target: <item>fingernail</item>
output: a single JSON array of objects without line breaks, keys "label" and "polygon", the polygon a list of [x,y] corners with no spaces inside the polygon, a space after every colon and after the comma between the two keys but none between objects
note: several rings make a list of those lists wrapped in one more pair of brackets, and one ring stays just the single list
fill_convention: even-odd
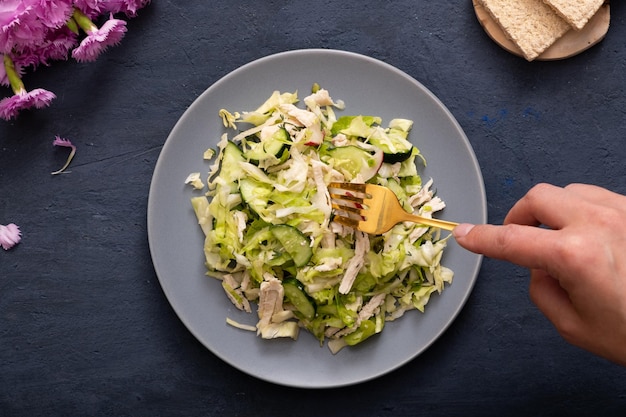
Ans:
[{"label": "fingernail", "polygon": [[453,229],[452,233],[455,238],[461,238],[467,235],[475,226],[475,225],[467,223],[462,223],[464,224],[460,224]]}]

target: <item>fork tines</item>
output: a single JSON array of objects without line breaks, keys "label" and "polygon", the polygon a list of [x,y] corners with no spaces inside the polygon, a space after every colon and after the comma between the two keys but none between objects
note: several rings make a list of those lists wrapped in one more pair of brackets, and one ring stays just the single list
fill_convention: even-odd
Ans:
[{"label": "fork tines", "polygon": [[366,189],[367,184],[357,183],[341,183],[333,182],[328,185],[331,195],[331,197],[358,202],[363,202],[363,199],[371,197],[367,193]]},{"label": "fork tines", "polygon": [[367,208],[363,200],[370,197],[366,192],[366,184],[340,183],[331,183],[328,187],[330,191],[331,203],[332,207],[336,210],[334,221],[350,227],[357,228],[360,221],[366,220],[363,210]]},{"label": "fork tines", "polygon": [[361,183],[334,182],[333,182],[328,185],[328,189],[346,190],[360,192],[365,192],[367,184]]}]

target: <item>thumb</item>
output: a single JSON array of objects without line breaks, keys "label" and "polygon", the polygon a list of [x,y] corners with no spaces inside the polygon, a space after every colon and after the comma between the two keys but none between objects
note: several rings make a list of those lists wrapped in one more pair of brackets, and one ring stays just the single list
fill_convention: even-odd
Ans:
[{"label": "thumb", "polygon": [[553,324],[565,340],[576,345],[577,337],[581,332],[583,327],[578,314],[567,292],[562,288],[557,280],[541,270],[532,270],[531,276],[529,292],[531,300],[538,308]]},{"label": "thumb", "polygon": [[558,280],[548,275],[545,271],[539,270],[532,270],[529,290],[529,294],[531,299],[543,313],[553,322],[555,318],[567,315],[571,315],[576,314],[568,294],[560,285]]}]

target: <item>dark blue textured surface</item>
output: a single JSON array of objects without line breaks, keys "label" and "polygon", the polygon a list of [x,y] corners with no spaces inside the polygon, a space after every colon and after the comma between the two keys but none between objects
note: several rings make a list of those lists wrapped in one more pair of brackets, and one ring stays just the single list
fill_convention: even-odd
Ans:
[{"label": "dark blue textured surface", "polygon": [[[501,222],[510,206],[534,184],[543,180],[561,185],[573,182],[592,182],[625,194],[626,87],[626,8],[620,1],[612,3],[612,25],[606,40],[588,51],[566,61],[529,63],[502,50],[490,40],[476,21],[470,1],[277,1],[160,1],[155,2],[129,22],[129,32],[120,46],[112,49],[94,63],[60,62],[24,76],[28,88],[47,88],[59,95],[50,108],[22,114],[16,121],[0,123],[0,224],[16,222],[24,233],[23,241],[11,251],[0,253],[0,416],[61,415],[358,416],[622,416],[626,407],[626,370],[566,344],[529,301],[527,293],[527,271],[502,262],[485,260],[471,299],[450,329],[418,359],[382,378],[353,387],[315,391],[285,388],[256,380],[224,364],[196,341],[173,313],[160,288],[150,258],[146,233],[146,207],[150,178],[164,140],[187,106],[214,81],[241,65],[268,54],[295,49],[321,47],[354,51],[385,61],[415,77],[441,99],[459,121],[473,145],[485,179],[491,222]],[[50,176],[65,160],[67,151],[51,146],[55,134],[70,138],[79,148],[68,175]]]}]

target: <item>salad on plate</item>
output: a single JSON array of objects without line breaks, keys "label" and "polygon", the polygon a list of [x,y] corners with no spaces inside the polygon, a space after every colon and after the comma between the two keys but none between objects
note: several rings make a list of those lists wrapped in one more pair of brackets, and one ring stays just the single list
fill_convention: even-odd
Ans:
[{"label": "salad on plate", "polygon": [[400,223],[383,235],[369,235],[334,222],[328,187],[331,182],[374,183],[391,189],[407,211],[430,217],[446,205],[434,192],[432,178],[423,183],[417,164],[425,164],[425,159],[407,138],[414,125],[410,119],[396,118],[384,124],[380,117],[368,115],[340,115],[346,106],[341,100],[333,100],[327,90],[315,85],[301,103],[297,93],[274,92],[257,110],[232,112],[223,108],[219,114],[225,127],[234,131],[223,134],[216,149],[206,150],[204,158],[213,161],[205,185],[199,173],[192,173],[185,181],[196,189],[208,189],[204,195],[192,197],[191,202],[199,224],[205,236],[204,246],[207,274],[220,280],[225,293],[236,307],[254,315],[255,325],[225,319],[233,326],[255,332],[264,339],[288,337],[297,339],[300,329],[306,329],[335,353],[346,346],[353,346],[382,331],[386,323],[400,318],[408,310],[424,311],[432,293],[441,293],[453,278],[453,271],[440,264],[448,237],[442,237],[439,229],[412,223]]}]

